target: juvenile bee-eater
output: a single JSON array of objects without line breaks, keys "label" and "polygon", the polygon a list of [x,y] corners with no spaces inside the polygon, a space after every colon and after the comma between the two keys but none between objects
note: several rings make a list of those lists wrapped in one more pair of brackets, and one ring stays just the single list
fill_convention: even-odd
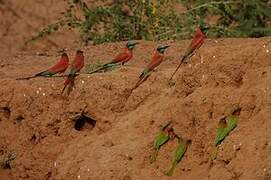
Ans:
[{"label": "juvenile bee-eater", "polygon": [[214,143],[215,145],[216,146],[221,143],[221,142],[224,138],[225,131],[227,127],[226,119],[225,117],[221,119],[220,120],[218,124],[218,128],[215,139]]},{"label": "juvenile bee-eater", "polygon": [[69,94],[74,86],[74,82],[75,78],[77,75],[76,73],[80,72],[80,71],[84,66],[84,56],[82,51],[80,50],[79,49],[76,53],[75,58],[71,65],[69,73],[67,77],[67,78],[64,83],[64,87],[62,91],[62,93],[63,93],[66,87],[69,86],[68,89],[67,93]]},{"label": "juvenile bee-eater", "polygon": [[59,73],[64,73],[68,67],[69,63],[69,59],[67,54],[65,53],[63,53],[59,61],[53,66],[47,70],[44,71],[36,74],[33,76],[28,77],[24,78],[19,78],[16,80],[21,80],[25,79],[26,80],[40,76],[47,76],[49,77]]},{"label": "juvenile bee-eater", "polygon": [[218,129],[216,135],[214,143],[214,148],[212,153],[211,154],[211,160],[212,160],[216,159],[218,152],[218,146],[226,137],[237,125],[238,121],[236,116],[232,115],[231,115],[227,118],[227,122],[225,117],[220,120],[218,125]]},{"label": "juvenile bee-eater", "polygon": [[206,38],[205,31],[208,29],[204,28],[196,28],[194,37],[190,44],[187,48],[184,54],[181,59],[180,63],[170,78],[169,81],[171,81],[174,76],[182,64],[182,63],[186,63],[188,61],[195,51],[196,50],[200,48]]},{"label": "juvenile bee-eater", "polygon": [[160,47],[159,45],[155,52],[153,56],[151,61],[143,71],[139,77],[139,79],[136,84],[131,90],[131,92],[135,89],[141,84],[149,77],[153,70],[163,62],[164,58],[164,53],[167,48],[171,46],[165,45],[161,45]]},{"label": "juvenile bee-eater", "polygon": [[185,140],[181,138],[179,138],[178,140],[178,144],[179,143],[174,156],[171,167],[168,171],[165,172],[165,175],[170,176],[172,176],[173,173],[175,168],[179,162],[180,162],[186,151],[189,144],[189,141]]},{"label": "juvenile bee-eater", "polygon": [[238,122],[236,116],[232,115],[230,115],[227,119],[227,123],[225,119],[220,120],[218,129],[217,134],[215,140],[215,146],[219,145],[232,130],[236,127]]},{"label": "juvenile bee-eater", "polygon": [[171,122],[168,123],[162,127],[161,128],[159,134],[155,137],[154,146],[154,152],[150,157],[150,163],[151,163],[155,162],[158,154],[158,152],[162,145],[163,145],[170,139],[170,135],[172,130],[172,127],[170,127]]},{"label": "juvenile bee-eater", "polygon": [[90,74],[102,71],[108,69],[112,67],[120,64],[123,65],[127,62],[132,59],[133,55],[133,49],[135,48],[136,44],[140,44],[137,42],[128,41],[123,51],[117,55],[109,62],[103,65],[99,68],[89,73]]},{"label": "juvenile bee-eater", "polygon": [[238,121],[236,116],[234,115],[232,115],[228,117],[227,126],[227,131],[228,133],[234,129],[235,128],[236,128]]}]

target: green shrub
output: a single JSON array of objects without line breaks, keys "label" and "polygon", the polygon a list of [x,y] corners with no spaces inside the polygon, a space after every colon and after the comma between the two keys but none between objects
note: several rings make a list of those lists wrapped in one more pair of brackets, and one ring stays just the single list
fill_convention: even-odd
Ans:
[{"label": "green shrub", "polygon": [[[160,0],[155,2],[148,0],[120,0],[116,1],[110,5],[104,6],[99,6],[91,9],[81,0],[66,0],[68,5],[63,18],[59,21],[48,26],[41,30],[39,34],[31,39],[32,41],[50,34],[65,26],[79,30],[81,37],[82,43],[86,44],[90,42],[95,44],[98,43],[120,41],[131,39],[144,39],[157,41],[171,39],[181,39],[190,37],[196,26],[203,25],[207,25],[211,28],[208,33],[208,37],[257,37],[266,36],[271,34],[271,3],[267,0],[248,0],[220,1],[196,0],[192,1],[188,0]],[[185,12],[177,12],[174,7],[179,4],[187,9]],[[209,17],[217,17],[213,22],[207,22]],[[78,12],[84,18],[77,18]],[[125,5],[128,13],[122,9]]]}]

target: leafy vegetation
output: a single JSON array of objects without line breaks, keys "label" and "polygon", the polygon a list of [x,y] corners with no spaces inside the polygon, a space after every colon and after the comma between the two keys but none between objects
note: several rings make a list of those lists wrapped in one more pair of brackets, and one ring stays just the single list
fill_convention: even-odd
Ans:
[{"label": "leafy vegetation", "polygon": [[33,37],[30,41],[46,36],[64,27],[69,27],[80,32],[82,43],[86,44],[90,42],[97,43],[120,41],[131,39],[142,39],[158,41],[158,40],[177,39],[187,38],[191,35],[195,27],[201,25],[206,25],[210,27],[208,34],[209,37],[259,37],[271,34],[271,3],[267,0],[234,0],[230,1],[206,0],[161,0],[157,1],[145,0],[116,0],[111,2],[111,4],[98,6],[90,9],[83,0],[66,0],[69,7],[65,10],[64,17],[59,21],[49,25],[42,30],[37,36]]}]

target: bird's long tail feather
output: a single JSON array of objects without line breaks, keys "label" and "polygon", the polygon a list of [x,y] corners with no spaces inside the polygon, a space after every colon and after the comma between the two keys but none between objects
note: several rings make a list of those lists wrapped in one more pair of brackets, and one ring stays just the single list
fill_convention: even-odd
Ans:
[{"label": "bird's long tail feather", "polygon": [[98,72],[102,70],[104,70],[117,64],[108,63],[106,64],[105,64],[101,67],[93,71],[88,73],[89,74],[97,73]]},{"label": "bird's long tail feather", "polygon": [[43,73],[48,71],[43,71],[34,75],[34,76],[38,77],[36,76],[42,76]]},{"label": "bird's long tail feather", "polygon": [[68,86],[69,86],[67,92],[67,94],[71,94],[69,93],[71,92],[73,87],[74,87],[74,83],[75,77],[74,75],[69,75],[65,81],[64,84],[64,88],[63,88],[61,93],[62,95],[67,87]]},{"label": "bird's long tail feather", "polygon": [[43,71],[41,72],[36,74],[32,76],[20,78],[15,79],[18,80],[27,80],[38,77],[38,76],[42,76],[43,73],[47,71]]},{"label": "bird's long tail feather", "polygon": [[135,85],[131,90],[131,92],[141,85],[141,84],[147,80],[150,75],[151,74],[144,74],[144,76],[140,76],[139,79]]},{"label": "bird's long tail feather", "polygon": [[20,78],[16,78],[16,80],[27,80],[38,77],[35,75],[34,76],[24,77]]},{"label": "bird's long tail feather", "polygon": [[165,175],[170,176],[172,176],[174,171],[177,164],[177,163],[174,162],[169,170],[165,172]]},{"label": "bird's long tail feather", "polygon": [[97,73],[98,72],[107,68],[107,67],[102,66],[102,67],[99,68],[93,71],[88,73],[89,74]]},{"label": "bird's long tail feather", "polygon": [[150,162],[151,164],[155,162],[157,158],[158,153],[158,149],[154,149],[156,150],[152,153],[154,154],[151,154],[150,158]]},{"label": "bird's long tail feather", "polygon": [[188,56],[184,56],[181,60],[181,62],[180,63],[171,76],[169,80],[169,82],[173,79],[174,75],[175,75],[182,64],[187,57]]}]

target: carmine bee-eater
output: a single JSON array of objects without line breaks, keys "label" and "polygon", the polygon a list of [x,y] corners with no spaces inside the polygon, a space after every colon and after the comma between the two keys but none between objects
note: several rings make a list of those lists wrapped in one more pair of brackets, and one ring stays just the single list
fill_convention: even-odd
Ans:
[{"label": "carmine bee-eater", "polygon": [[208,29],[206,28],[196,28],[194,37],[190,44],[187,48],[184,54],[181,59],[180,63],[170,78],[169,81],[171,81],[174,76],[182,64],[182,63],[186,63],[188,61],[195,51],[196,50],[200,48],[206,38],[205,31]]},{"label": "carmine bee-eater", "polygon": [[162,126],[159,133],[155,138],[154,144],[153,149],[154,147],[154,152],[150,157],[150,163],[151,163],[155,162],[158,154],[158,152],[162,145],[163,145],[168,142],[168,140],[172,137],[170,137],[172,133],[171,133],[173,130],[174,129],[170,126],[171,122],[167,123],[166,125]]},{"label": "carmine bee-eater", "polygon": [[26,79],[26,80],[37,77],[41,76],[45,76],[49,77],[59,73],[64,73],[68,67],[69,65],[69,59],[67,54],[65,53],[63,53],[59,61],[53,66],[47,70],[44,71],[36,74],[33,76],[28,77],[24,78],[19,78],[16,80],[21,80]]},{"label": "carmine bee-eater", "polygon": [[128,62],[128,61],[132,59],[133,55],[133,49],[135,48],[136,44],[140,44],[137,42],[128,41],[123,51],[124,52],[122,52],[115,56],[115,58],[109,62],[103,65],[99,68],[89,73],[90,74],[102,71],[103,70],[105,70],[109,68],[120,64],[123,65]]},{"label": "carmine bee-eater", "polygon": [[139,79],[136,84],[131,90],[131,92],[135,89],[141,84],[149,77],[153,70],[163,62],[164,58],[164,53],[167,48],[171,46],[165,45],[161,45],[160,47],[159,45],[153,56],[151,61],[143,71],[139,77]]},{"label": "carmine bee-eater", "polygon": [[168,171],[165,172],[165,175],[170,176],[172,176],[173,173],[175,168],[179,162],[180,162],[186,151],[188,146],[190,143],[190,141],[182,139],[183,138],[179,137],[178,142],[179,143],[174,156],[171,167]]},{"label": "carmine bee-eater", "polygon": [[76,73],[80,72],[80,71],[84,66],[84,56],[82,51],[80,50],[79,49],[76,53],[75,58],[71,65],[69,73],[67,77],[67,78],[64,83],[64,87],[62,91],[62,93],[63,93],[66,87],[69,86],[68,89],[67,93],[69,94],[74,86],[75,77],[78,75]]}]

